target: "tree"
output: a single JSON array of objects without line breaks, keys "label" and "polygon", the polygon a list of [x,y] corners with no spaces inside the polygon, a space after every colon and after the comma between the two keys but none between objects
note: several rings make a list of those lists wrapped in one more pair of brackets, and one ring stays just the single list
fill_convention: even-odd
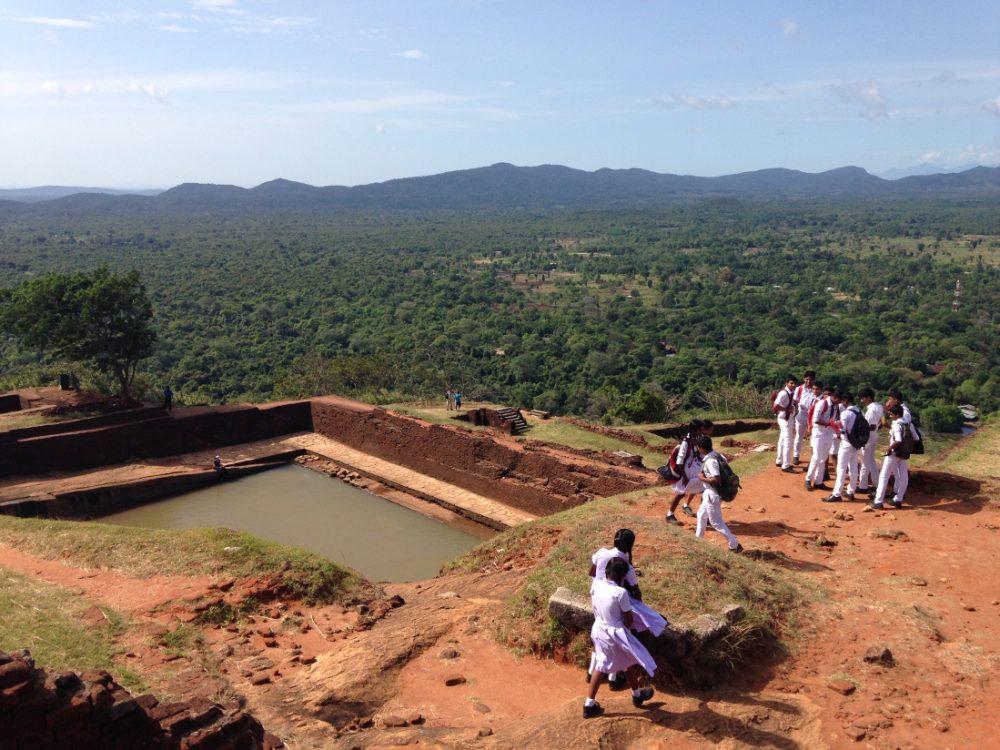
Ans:
[{"label": "tree", "polygon": [[0,329],[14,336],[22,347],[50,352],[63,359],[91,364],[98,370],[117,379],[122,397],[129,398],[138,362],[152,353],[157,334],[151,326],[152,308],[138,272],[134,270],[124,274],[116,274],[102,267],[93,271],[70,274],[51,274],[25,282],[10,292],[0,310]]}]

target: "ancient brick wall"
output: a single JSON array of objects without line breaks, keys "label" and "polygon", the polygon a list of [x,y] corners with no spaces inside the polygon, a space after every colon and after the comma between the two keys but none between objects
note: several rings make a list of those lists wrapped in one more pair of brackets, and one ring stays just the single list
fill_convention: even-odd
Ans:
[{"label": "ancient brick wall", "polygon": [[181,703],[161,704],[151,695],[134,697],[114,681],[110,674],[101,670],[55,673],[36,667],[28,652],[8,653],[0,651],[0,750],[108,750],[114,748],[172,750],[206,750],[223,747],[241,750],[281,746],[278,741],[268,736],[255,718],[237,708],[225,708],[206,699],[195,699]]},{"label": "ancient brick wall", "polygon": [[288,433],[311,430],[311,413],[308,400],[260,405],[239,405],[177,409],[170,416],[160,409],[135,410],[128,421],[117,415],[110,419],[99,418],[68,421],[35,429],[0,434],[0,476],[20,475],[58,471],[73,471],[124,462],[137,458],[165,456],[258,440]]},{"label": "ancient brick wall", "polygon": [[340,399],[317,398],[312,401],[313,430],[317,433],[393,462],[538,515],[550,514],[579,504],[589,499],[640,489],[655,483],[657,475],[627,471],[609,464],[596,468],[590,463],[575,463],[557,458],[535,447],[521,448],[499,443],[489,436],[456,428],[429,424],[377,408]]}]

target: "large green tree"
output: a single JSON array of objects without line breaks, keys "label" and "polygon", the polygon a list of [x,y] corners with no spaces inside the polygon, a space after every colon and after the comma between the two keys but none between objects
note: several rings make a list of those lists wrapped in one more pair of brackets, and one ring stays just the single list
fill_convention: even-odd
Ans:
[{"label": "large green tree", "polygon": [[137,271],[117,274],[102,267],[92,271],[67,274],[49,274],[23,283],[8,293],[0,306],[0,329],[15,337],[21,347],[53,354],[63,359],[89,364],[118,381],[121,395],[129,397],[139,361],[151,354],[157,336],[151,325],[152,307]]}]

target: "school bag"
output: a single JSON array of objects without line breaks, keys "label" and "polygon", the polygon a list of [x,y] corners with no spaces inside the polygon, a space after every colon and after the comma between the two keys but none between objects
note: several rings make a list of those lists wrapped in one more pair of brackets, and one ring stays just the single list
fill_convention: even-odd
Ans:
[{"label": "school bag", "polygon": [[723,501],[732,502],[735,498],[739,491],[741,486],[739,476],[733,471],[725,458],[719,453],[712,451],[718,460],[720,472],[719,479],[716,489]]},{"label": "school bag", "polygon": [[[656,470],[663,479],[668,482],[675,482],[680,480],[684,475],[682,468],[677,466],[677,457],[682,443],[689,439],[685,437],[673,448],[665,465],[657,468]],[[692,449],[689,444],[689,451]]]},{"label": "school bag", "polygon": [[922,434],[919,428],[920,419],[918,415],[911,411],[911,420],[912,430],[915,435],[913,438],[913,445],[911,453],[915,455],[920,455],[924,454],[925,450]]},{"label": "school bag", "polygon": [[911,454],[914,453],[914,448],[915,442],[908,424],[904,423],[902,431],[902,438],[901,442],[896,448],[891,451],[892,455],[900,459],[906,460],[910,458]]},{"label": "school bag", "polygon": [[871,431],[870,425],[857,408],[853,406],[849,409],[855,413],[855,418],[851,429],[847,435],[847,439],[853,448],[859,449],[867,445]]},{"label": "school bag", "polygon": [[780,413],[787,419],[791,417],[797,411],[797,406],[793,394],[789,395],[789,406],[786,408],[776,407],[775,402],[778,396],[784,388],[773,390],[770,395],[770,400],[772,411],[777,417]]}]

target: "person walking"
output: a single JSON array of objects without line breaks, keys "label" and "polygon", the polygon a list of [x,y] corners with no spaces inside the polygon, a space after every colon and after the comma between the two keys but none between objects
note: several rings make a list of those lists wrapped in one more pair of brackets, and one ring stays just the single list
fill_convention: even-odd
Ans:
[{"label": "person walking", "polygon": [[682,477],[673,484],[674,495],[666,515],[666,522],[673,525],[681,525],[675,514],[676,509],[683,499],[682,511],[687,515],[694,517],[695,513],[689,504],[695,494],[700,494],[704,488],[698,477],[701,470],[700,458],[694,448],[693,441],[703,433],[703,421],[695,419],[689,422],[687,434],[681,440],[677,448],[677,452],[674,458],[674,465]]},{"label": "person walking", "polygon": [[168,412],[172,411],[173,401],[173,392],[169,385],[164,388],[163,395],[164,401],[163,408]]},{"label": "person walking", "polygon": [[717,487],[721,476],[721,462],[726,460],[713,450],[711,437],[701,435],[693,442],[702,460],[702,468],[699,478],[704,485],[703,498],[697,513],[696,537],[703,538],[708,524],[725,537],[730,551],[736,553],[741,553],[743,548],[738,539],[730,530],[723,519],[721,507],[722,499]]}]

